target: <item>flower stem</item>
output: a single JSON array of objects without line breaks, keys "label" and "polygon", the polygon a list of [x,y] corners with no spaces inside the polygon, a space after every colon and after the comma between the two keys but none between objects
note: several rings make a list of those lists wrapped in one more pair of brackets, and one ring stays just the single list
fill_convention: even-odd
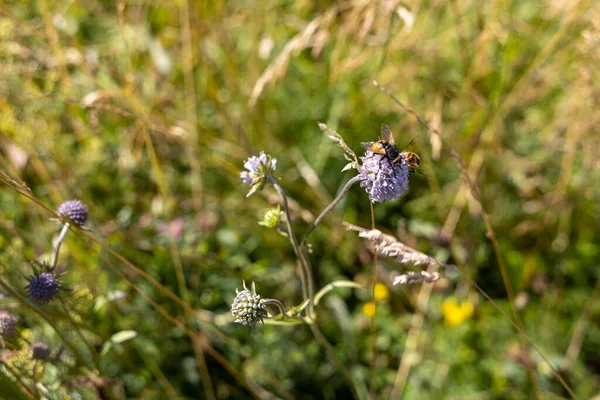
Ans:
[{"label": "flower stem", "polygon": [[282,302],[276,299],[265,299],[264,301],[263,299],[263,304],[268,305],[275,305],[280,311],[280,312],[283,317],[287,316],[286,312],[285,307]]},{"label": "flower stem", "polygon": [[354,184],[360,180],[358,175],[349,180],[345,185],[340,192],[332,202],[332,203],[327,206],[315,220],[312,225],[306,233],[300,244],[301,246],[305,246],[309,236],[314,230],[321,221],[342,199],[348,191]]},{"label": "flower stem", "polygon": [[[377,353],[376,350],[376,329],[375,324],[376,310],[375,291],[375,287],[377,283],[377,250],[375,249],[373,256],[373,260],[374,264],[373,269],[372,295],[372,299],[374,307],[374,311],[371,320],[370,333],[371,337],[370,344],[372,355],[371,371],[370,388],[370,398],[375,400],[376,396],[375,380],[376,364]],[[370,205],[372,228],[374,231],[375,227],[375,222],[373,202],[371,200]]]},{"label": "flower stem", "polygon": [[334,289],[343,287],[350,288],[362,289],[364,287],[360,284],[355,282],[349,281],[335,281],[330,283],[325,286],[320,290],[316,294],[314,298],[314,305],[317,306],[322,297],[323,297],[330,291]]},{"label": "flower stem", "polygon": [[90,353],[90,355],[97,368],[99,367],[99,361],[97,356],[97,352],[92,345],[86,338],[77,322],[75,321],[62,298],[59,299],[62,306],[64,312],[72,326],[75,328],[75,331],[87,348]]},{"label": "flower stem", "polygon": [[70,224],[68,222],[63,225],[63,226],[58,239],[54,252],[52,265],[51,270],[52,271],[56,268],[58,260],[59,252],[62,244],[65,238],[69,228]]},{"label": "flower stem", "polygon": [[298,244],[292,224],[292,220],[287,198],[284,190],[275,180],[270,174],[268,179],[278,193],[282,200],[286,217],[286,222],[288,231],[288,235],[293,248],[296,255],[300,261],[302,267],[300,277],[301,275],[302,284],[309,302],[308,307],[308,314],[309,318],[313,318],[314,314],[314,306],[313,302],[314,290],[314,285],[311,266],[305,254]]}]

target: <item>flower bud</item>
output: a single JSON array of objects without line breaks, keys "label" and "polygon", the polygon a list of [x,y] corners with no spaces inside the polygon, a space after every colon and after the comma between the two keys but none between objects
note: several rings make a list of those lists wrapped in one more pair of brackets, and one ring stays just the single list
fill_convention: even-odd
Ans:
[{"label": "flower bud", "polygon": [[263,318],[267,316],[266,306],[260,296],[256,294],[254,282],[252,283],[251,290],[247,290],[245,283],[243,285],[244,289],[240,292],[236,289],[236,296],[231,307],[232,314],[235,318],[234,322],[253,327],[259,322],[263,322]]}]

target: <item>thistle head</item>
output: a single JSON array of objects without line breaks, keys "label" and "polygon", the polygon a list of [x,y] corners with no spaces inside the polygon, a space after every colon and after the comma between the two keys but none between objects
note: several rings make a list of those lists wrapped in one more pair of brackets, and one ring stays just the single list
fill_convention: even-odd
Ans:
[{"label": "thistle head", "polygon": [[88,216],[88,209],[81,201],[77,200],[71,200],[63,203],[58,207],[57,212],[59,216],[68,220],[80,227],[84,225],[87,220]]},{"label": "thistle head", "polygon": [[34,268],[34,274],[30,276],[28,280],[29,282],[26,288],[30,297],[37,303],[44,304],[52,300],[58,295],[59,291],[62,287],[61,281],[47,263],[39,263],[33,262]]},{"label": "thistle head", "polygon": [[259,322],[263,322],[263,318],[267,316],[267,310],[263,300],[260,296],[256,294],[255,285],[253,282],[251,286],[251,290],[248,290],[244,281],[243,286],[244,290],[240,291],[236,290],[237,294],[232,304],[231,308],[232,314],[235,318],[234,322],[253,327]]},{"label": "thistle head", "polygon": [[409,168],[403,155],[401,155],[401,162],[397,164],[393,163],[388,156],[371,152],[367,150],[364,157],[361,157],[362,161],[362,165],[358,166],[359,176],[361,181],[360,185],[364,188],[372,202],[380,202],[394,200],[400,196],[408,190],[408,186]]},{"label": "thistle head", "polygon": [[10,337],[14,335],[16,331],[17,318],[13,315],[5,311],[0,311],[0,336],[5,337]]},{"label": "thistle head", "polygon": [[33,360],[47,361],[51,359],[51,350],[48,344],[47,344],[43,342],[38,342],[31,345],[32,357]]},{"label": "thistle head", "polygon": [[272,173],[276,168],[277,160],[261,151],[259,156],[253,156],[247,159],[243,166],[247,169],[244,171],[240,172],[240,176],[244,182],[252,187],[246,196],[247,198],[254,193],[263,189]]}]

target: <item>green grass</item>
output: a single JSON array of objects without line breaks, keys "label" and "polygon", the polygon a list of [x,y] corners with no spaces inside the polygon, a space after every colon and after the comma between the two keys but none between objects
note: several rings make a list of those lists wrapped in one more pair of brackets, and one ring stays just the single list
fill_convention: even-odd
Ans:
[{"label": "green grass", "polygon": [[[316,126],[319,121],[338,131],[357,154],[361,143],[377,138],[381,122],[390,126],[400,147],[416,138],[415,150],[421,157],[424,175],[412,175],[409,193],[399,200],[374,206],[375,227],[461,271],[432,286],[390,286],[390,300],[380,303],[376,317],[376,375],[372,382],[369,319],[362,313],[370,292],[345,288],[332,291],[318,305],[316,325],[364,399],[372,386],[381,399],[402,391],[405,399],[437,398],[512,399],[572,397],[532,346],[524,353],[521,334],[469,281],[473,280],[513,319],[512,306],[518,311],[524,332],[558,371],[579,399],[600,394],[600,344],[598,295],[600,170],[597,160],[599,114],[596,107],[600,78],[600,7],[593,1],[348,2],[129,2],[5,1],[0,7],[0,170],[31,188],[31,194],[4,181],[0,193],[0,307],[20,316],[18,337],[7,340],[0,371],[0,397],[81,398],[263,398],[269,392],[284,398],[347,398],[353,394],[348,379],[307,324],[293,326],[259,325],[254,333],[230,321],[229,307],[243,281],[256,283],[258,293],[293,307],[303,300],[294,251],[278,230],[257,225],[265,211],[281,202],[272,187],[250,197],[239,177],[245,159],[263,150],[278,159],[276,175],[287,194],[299,239],[354,173],[340,171],[347,163],[341,150]],[[317,290],[334,280],[349,280],[370,286],[373,261],[368,245],[340,224],[344,220],[367,228],[371,225],[370,204],[364,191],[356,185],[311,236],[311,258]],[[61,201],[78,198],[90,207],[90,232],[71,231],[61,251],[59,264],[65,271],[63,301],[37,307],[25,295],[30,260],[49,260],[60,226],[48,219]],[[441,305],[448,299],[471,302],[475,313],[455,327],[445,323]],[[34,366],[28,355],[29,343],[48,341],[55,354],[64,347],[60,360]],[[406,267],[382,256],[378,259],[381,282]],[[372,83],[373,79],[393,93],[413,114]],[[503,265],[515,298],[512,304],[502,275]],[[464,178],[468,175],[481,195],[476,197]],[[415,117],[415,113],[432,125],[428,131]],[[465,163],[463,172],[451,150]]]}]

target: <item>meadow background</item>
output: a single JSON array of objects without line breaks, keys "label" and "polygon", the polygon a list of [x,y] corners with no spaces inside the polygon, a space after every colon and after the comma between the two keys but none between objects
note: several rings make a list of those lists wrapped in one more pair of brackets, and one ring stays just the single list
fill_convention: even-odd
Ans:
[{"label": "meadow background", "polygon": [[[263,150],[278,159],[276,174],[289,197],[299,236],[355,172],[340,172],[346,163],[341,150],[316,126],[320,121],[339,132],[358,154],[361,142],[377,138],[381,122],[391,126],[400,147],[415,138],[425,175],[411,175],[410,192],[399,200],[375,205],[375,227],[461,270],[434,285],[390,286],[390,275],[406,268],[391,259],[379,258],[380,286],[377,299],[375,379],[370,374],[369,290],[336,289],[318,306],[318,326],[347,370],[361,399],[372,389],[382,399],[401,395],[406,399],[552,399],[573,397],[537,352],[523,349],[521,335],[468,280],[473,279],[510,317],[516,308],[525,332],[557,370],[578,399],[600,395],[600,212],[600,134],[600,3],[591,1],[395,1],[112,1],[7,1],[0,3],[0,164],[2,171],[31,189],[35,202],[5,182],[0,193],[0,308],[19,315],[18,337],[7,341],[0,371],[0,397],[10,399],[44,396],[49,399],[350,398],[353,393],[346,377],[306,326],[258,326],[255,332],[230,320],[229,307],[243,281],[256,283],[258,293],[292,306],[303,300],[293,249],[278,231],[258,225],[264,212],[279,201],[272,187],[250,197],[239,177],[245,159]],[[317,288],[337,279],[353,280],[369,288],[373,265],[370,247],[341,224],[343,220],[369,228],[372,222],[367,194],[356,185],[310,238]],[[60,256],[64,299],[41,307],[29,301],[24,290],[31,260],[48,260],[59,229],[48,210],[73,197],[88,205],[90,233],[70,232]],[[45,340],[60,358],[34,367],[28,343]],[[374,79],[431,125],[430,130],[372,83]],[[481,195],[475,197],[464,176],[473,180]],[[508,293],[500,268],[504,267],[510,282]],[[451,149],[465,162],[463,172]]]}]

